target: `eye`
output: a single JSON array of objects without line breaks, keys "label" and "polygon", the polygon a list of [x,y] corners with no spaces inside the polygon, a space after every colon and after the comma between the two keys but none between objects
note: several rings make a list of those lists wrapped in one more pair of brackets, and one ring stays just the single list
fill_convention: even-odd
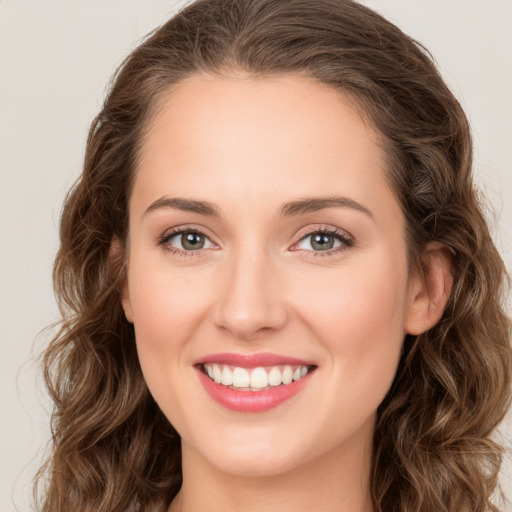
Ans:
[{"label": "eye", "polygon": [[190,252],[202,249],[207,249],[215,247],[209,238],[203,233],[197,230],[189,229],[183,229],[179,230],[176,230],[163,236],[160,241],[160,245],[165,245],[168,249],[174,252]]},{"label": "eye", "polygon": [[309,233],[301,238],[298,243],[293,246],[292,250],[302,250],[318,252],[323,252],[331,254],[352,247],[354,244],[354,240],[346,233],[338,229],[331,229],[323,228]]}]

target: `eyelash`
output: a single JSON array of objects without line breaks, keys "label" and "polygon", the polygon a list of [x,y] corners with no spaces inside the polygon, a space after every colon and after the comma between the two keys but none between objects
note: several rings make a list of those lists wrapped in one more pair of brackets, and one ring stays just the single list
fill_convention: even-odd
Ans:
[{"label": "eyelash", "polygon": [[304,240],[315,235],[328,235],[337,238],[341,243],[338,247],[322,251],[307,250],[299,249],[292,249],[295,250],[303,250],[308,257],[327,257],[336,255],[355,246],[355,240],[346,232],[340,229],[331,227],[321,226],[321,227],[301,233],[298,241],[292,246],[295,247]]},{"label": "eyelash", "polygon": [[[308,257],[329,257],[354,247],[355,243],[354,239],[347,233],[341,229],[322,226],[318,228],[301,234],[299,240],[293,245],[291,250],[301,250],[305,252]],[[203,236],[212,243],[210,239],[205,233],[198,229],[190,227],[181,227],[166,233],[160,237],[158,244],[173,254],[183,257],[190,257],[198,255],[202,249],[192,250],[188,251],[179,249],[169,244],[169,241],[176,236],[182,234],[195,234]],[[321,234],[332,236],[338,239],[341,243],[338,247],[323,251],[319,251],[300,249],[292,249],[310,236]]]},{"label": "eyelash", "polygon": [[182,257],[191,257],[199,254],[202,249],[186,251],[176,248],[169,244],[169,241],[176,236],[182,234],[195,234],[203,236],[207,239],[210,240],[210,239],[205,233],[198,229],[190,227],[184,227],[180,227],[165,233],[158,241],[158,245],[162,246],[168,251],[175,255]]}]

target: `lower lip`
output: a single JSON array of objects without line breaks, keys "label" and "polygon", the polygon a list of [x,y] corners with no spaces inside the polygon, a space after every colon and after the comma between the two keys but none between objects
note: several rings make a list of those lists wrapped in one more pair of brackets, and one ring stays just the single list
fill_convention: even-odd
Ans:
[{"label": "lower lip", "polygon": [[262,412],[274,408],[287,400],[302,390],[309,380],[311,372],[302,378],[287,385],[281,385],[260,391],[239,391],[217,383],[212,380],[199,368],[197,368],[200,380],[208,394],[218,403],[228,409],[239,412]]}]

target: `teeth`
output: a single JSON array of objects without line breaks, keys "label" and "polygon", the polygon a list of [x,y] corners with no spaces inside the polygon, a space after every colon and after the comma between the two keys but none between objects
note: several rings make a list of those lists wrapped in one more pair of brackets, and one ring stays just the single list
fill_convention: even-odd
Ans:
[{"label": "teeth", "polygon": [[282,383],[286,385],[291,383],[293,379],[293,371],[291,367],[290,366],[286,366],[283,371],[282,374]]},{"label": "teeth", "polygon": [[213,368],[213,378],[216,383],[221,383],[222,378],[221,371],[220,367],[218,365],[214,365]]},{"label": "teeth", "polygon": [[222,370],[221,377],[221,384],[227,386],[232,385],[233,383],[233,377],[232,373],[228,367],[224,366]]},{"label": "teeth", "polygon": [[[249,387],[250,381],[250,376],[248,371],[245,368],[235,367],[232,373],[232,383],[234,387]],[[227,369],[227,371],[231,371],[225,365],[223,369]]]},{"label": "teeth", "polygon": [[272,386],[277,386],[281,384],[282,382],[282,375],[280,370],[279,367],[274,367],[270,370],[268,379],[269,381],[269,385]]},{"label": "teeth", "polygon": [[264,368],[260,367],[252,370],[250,376],[250,387],[260,389],[267,387],[269,382],[268,375]]},{"label": "teeth", "polygon": [[292,366],[288,365],[282,366],[260,367],[249,369],[220,364],[212,364],[208,363],[203,365],[208,376],[217,383],[234,388],[247,391],[254,390],[258,390],[281,385],[287,385],[302,378],[308,374],[309,370],[308,366],[303,365],[299,366]]}]

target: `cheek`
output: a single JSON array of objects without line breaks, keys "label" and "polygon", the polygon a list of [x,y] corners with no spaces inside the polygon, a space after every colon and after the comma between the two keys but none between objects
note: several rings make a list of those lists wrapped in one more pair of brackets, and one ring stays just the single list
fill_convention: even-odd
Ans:
[{"label": "cheek", "polygon": [[210,295],[211,287],[205,285],[206,276],[184,272],[179,270],[169,271],[169,268],[156,264],[152,265],[137,265],[137,259],[130,264],[129,280],[129,291],[133,314],[133,319],[139,356],[142,366],[163,366],[170,359],[187,355],[181,349],[194,334],[197,326],[201,324],[211,302]]},{"label": "cheek", "polygon": [[293,293],[302,303],[302,310],[306,312],[310,321],[323,331],[340,334],[361,332],[355,339],[362,340],[365,333],[380,331],[384,337],[387,331],[391,332],[403,331],[403,323],[406,306],[407,272],[404,264],[390,262],[386,265],[384,261],[376,265],[366,265],[362,262],[349,267],[324,273],[316,273],[314,280],[310,280],[308,287],[304,281]]},{"label": "cheek", "polygon": [[188,403],[186,398],[194,393],[193,385],[194,379],[183,378],[190,375],[191,368],[190,363],[198,354],[192,354],[193,344],[188,342],[198,334],[198,326],[204,323],[204,318],[209,309],[211,286],[199,286],[207,276],[202,276],[197,273],[191,275],[179,270],[170,271],[169,267],[156,262],[139,265],[135,258],[131,258],[128,280],[138,356],[144,378],[153,397],[178,431],[186,431],[186,423]]},{"label": "cheek", "polygon": [[309,288],[309,293],[302,292],[298,300],[302,301],[303,320],[316,335],[325,348],[326,363],[340,380],[350,383],[350,392],[363,401],[371,398],[378,405],[387,391],[394,377],[398,363],[405,334],[404,328],[405,314],[407,306],[407,271],[406,262],[382,256],[373,260],[373,264],[364,264],[364,262],[324,276],[316,275],[315,286]]}]

